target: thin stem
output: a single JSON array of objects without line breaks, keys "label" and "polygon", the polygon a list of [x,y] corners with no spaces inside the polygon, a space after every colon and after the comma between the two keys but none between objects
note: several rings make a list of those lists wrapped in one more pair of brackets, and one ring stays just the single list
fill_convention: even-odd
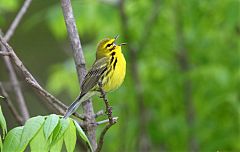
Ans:
[{"label": "thin stem", "polygon": [[100,82],[98,83],[101,95],[101,98],[103,98],[105,104],[106,110],[107,111],[105,112],[108,116],[110,125],[111,124],[115,122],[114,121],[112,115],[112,108],[109,103],[107,98],[106,97],[106,93],[102,88],[102,83]]},{"label": "thin stem", "polygon": [[104,114],[104,112],[105,111],[101,110],[99,111],[95,114],[95,118],[96,118]]},{"label": "thin stem", "polygon": [[25,121],[29,118],[29,112],[27,108],[27,107],[22,91],[18,80],[12,64],[9,59],[9,56],[11,56],[11,53],[9,52],[7,52],[6,48],[2,45],[0,45],[2,49],[2,52],[6,53],[5,52],[9,54],[8,56],[3,56],[3,59],[6,66],[6,68],[9,74],[9,78],[12,85],[13,91],[15,92],[16,96],[16,101],[18,105],[18,106],[21,114],[24,122]]},{"label": "thin stem", "polygon": [[[102,88],[102,83],[100,82],[97,84],[99,85],[99,89],[101,94],[101,98],[103,98],[106,108],[106,113],[108,116],[108,122],[109,122],[105,127],[101,133],[100,136],[97,149],[96,148],[95,152],[100,152],[102,148],[104,140],[104,137],[109,128],[117,122],[117,119],[114,119],[112,116],[112,108],[109,103],[107,97],[106,99],[106,94],[104,90]],[[103,122],[99,122],[101,123],[105,123],[105,121]]]},{"label": "thin stem", "polygon": [[[104,120],[96,122],[95,126],[96,125],[100,125],[105,123],[109,123],[109,119],[105,119],[107,120]],[[118,117],[113,117],[113,121],[117,121],[118,119]]]},{"label": "thin stem", "polygon": [[113,125],[118,121],[113,121],[113,123],[108,123],[102,131],[100,135],[100,136],[97,149],[96,148],[95,152],[100,152],[102,148],[104,141],[104,137],[106,133],[111,127]]},{"label": "thin stem", "polygon": [[3,97],[4,97],[3,99],[6,103],[8,107],[12,113],[14,117],[19,125],[23,125],[24,124],[23,119],[15,108],[7,93],[4,88],[1,82],[0,83],[0,91]]}]

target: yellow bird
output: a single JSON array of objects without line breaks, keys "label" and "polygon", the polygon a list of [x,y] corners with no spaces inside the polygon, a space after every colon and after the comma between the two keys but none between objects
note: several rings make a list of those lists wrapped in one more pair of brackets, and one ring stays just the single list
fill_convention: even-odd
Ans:
[{"label": "yellow bird", "polygon": [[81,92],[79,97],[71,104],[67,110],[66,115],[65,113],[64,118],[68,118],[71,114],[75,112],[82,102],[86,101],[87,100],[94,95],[98,94],[100,90],[99,85],[99,81],[102,85],[102,89],[106,92],[112,91],[118,88],[123,82],[125,77],[126,69],[126,62],[123,54],[121,48],[121,46],[127,44],[125,43],[117,44],[115,43],[118,37],[117,35],[115,38],[107,38],[100,41],[97,47],[96,58],[96,59],[90,70],[89,70],[84,79],[81,86]]}]

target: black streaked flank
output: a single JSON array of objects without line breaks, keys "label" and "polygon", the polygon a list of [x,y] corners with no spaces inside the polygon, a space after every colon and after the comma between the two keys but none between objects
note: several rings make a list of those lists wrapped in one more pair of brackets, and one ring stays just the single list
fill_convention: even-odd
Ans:
[{"label": "black streaked flank", "polygon": [[111,55],[111,59],[110,63],[111,65],[114,59],[114,57],[116,53],[117,52],[113,52],[109,55]]},{"label": "black streaked flank", "polygon": [[117,58],[116,58],[113,65],[114,71],[117,63]]},{"label": "black streaked flank", "polygon": [[116,47],[117,46],[114,46],[108,50],[110,50],[110,52],[114,50]]}]

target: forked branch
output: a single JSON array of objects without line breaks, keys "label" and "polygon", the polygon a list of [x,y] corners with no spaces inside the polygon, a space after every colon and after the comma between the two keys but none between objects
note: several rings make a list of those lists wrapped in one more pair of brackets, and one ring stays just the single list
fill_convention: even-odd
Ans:
[{"label": "forked branch", "polygon": [[106,133],[110,128],[112,126],[117,122],[117,119],[114,119],[112,115],[112,108],[109,103],[107,98],[106,97],[106,93],[103,89],[102,87],[102,83],[100,82],[98,83],[101,95],[101,99],[102,97],[106,107],[106,113],[108,116],[108,120],[109,118],[108,122],[109,122],[105,127],[101,133],[99,139],[98,146],[95,152],[100,152],[102,148],[104,140],[104,137]]},{"label": "forked branch", "polygon": [[[22,62],[15,53],[14,51],[5,40],[1,37],[0,38],[0,42],[6,49],[10,54],[9,56],[12,61],[19,70],[23,75],[25,78],[26,82],[40,94],[45,100],[48,103],[61,114],[63,114],[65,113],[65,109],[67,109],[67,106],[65,105],[59,100],[52,95],[47,91],[43,89],[37,81],[27,69],[23,64]],[[84,119],[84,117],[80,115],[75,113],[74,115],[80,119]]]}]

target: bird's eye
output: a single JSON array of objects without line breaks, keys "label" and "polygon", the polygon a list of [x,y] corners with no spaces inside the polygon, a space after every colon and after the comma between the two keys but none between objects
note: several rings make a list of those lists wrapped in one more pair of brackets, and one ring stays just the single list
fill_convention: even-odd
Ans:
[{"label": "bird's eye", "polygon": [[106,48],[107,46],[107,48],[111,46],[113,44],[107,44]]}]

